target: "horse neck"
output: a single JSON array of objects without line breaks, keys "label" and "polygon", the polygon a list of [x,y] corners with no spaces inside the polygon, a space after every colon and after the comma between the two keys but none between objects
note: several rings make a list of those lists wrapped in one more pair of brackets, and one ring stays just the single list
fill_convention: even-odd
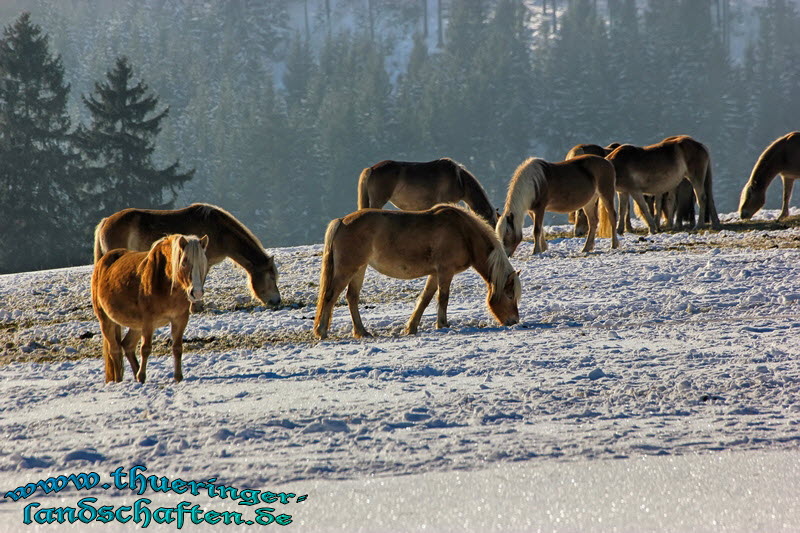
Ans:
[{"label": "horse neck", "polygon": [[516,221],[521,224],[525,213],[528,211],[533,203],[540,194],[545,181],[543,163],[540,161],[529,159],[520,166],[515,173],[510,185],[505,204],[503,215],[513,214]]},{"label": "horse neck", "polygon": [[[507,261],[505,252],[501,246],[493,240],[485,239],[481,238],[479,242],[474,242],[472,246],[477,249],[473,254],[473,267],[480,276],[484,279],[487,284],[496,286],[503,281],[499,275],[503,273],[498,270],[501,266],[504,259]],[[496,258],[492,254],[500,254]]]},{"label": "horse neck", "polygon": [[771,146],[766,153],[761,156],[754,167],[748,182],[749,186],[756,189],[766,189],[780,171],[779,167],[774,156],[775,146]]},{"label": "horse neck", "polygon": [[168,241],[164,240],[150,251],[149,251],[142,264],[141,279],[141,283],[144,294],[152,295],[168,280],[173,284],[172,278],[171,247]]},{"label": "horse neck", "polygon": [[485,191],[475,177],[462,170],[462,179],[464,184],[465,194],[464,200],[471,209],[485,219],[491,221],[494,214],[494,210]]},{"label": "horse neck", "polygon": [[[243,228],[237,227],[229,227],[224,230],[228,234],[228,238],[221,239],[231,244],[225,254],[229,257],[243,268],[250,274],[260,266],[266,265],[269,257],[255,237],[251,237]],[[226,224],[234,225],[236,223],[228,221]]]}]

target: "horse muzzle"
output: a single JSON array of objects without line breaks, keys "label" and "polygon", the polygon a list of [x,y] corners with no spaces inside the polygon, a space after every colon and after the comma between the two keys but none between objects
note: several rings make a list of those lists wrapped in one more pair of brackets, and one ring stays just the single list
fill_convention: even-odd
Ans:
[{"label": "horse muzzle", "polygon": [[203,289],[191,288],[186,291],[187,297],[191,303],[197,303],[203,301],[204,293]]},{"label": "horse muzzle", "polygon": [[747,220],[751,218],[753,214],[753,213],[750,212],[745,210],[741,210],[743,211],[740,211],[740,218],[743,220]]}]

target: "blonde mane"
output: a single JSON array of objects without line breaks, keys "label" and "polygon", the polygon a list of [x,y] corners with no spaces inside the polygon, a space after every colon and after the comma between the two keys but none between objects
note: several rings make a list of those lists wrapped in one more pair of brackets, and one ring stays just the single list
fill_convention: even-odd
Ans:
[{"label": "blonde mane", "polygon": [[504,214],[512,213],[516,219],[529,210],[531,205],[540,194],[546,183],[546,178],[544,170],[545,160],[538,158],[528,158],[519,165],[512,176],[507,195]]}]

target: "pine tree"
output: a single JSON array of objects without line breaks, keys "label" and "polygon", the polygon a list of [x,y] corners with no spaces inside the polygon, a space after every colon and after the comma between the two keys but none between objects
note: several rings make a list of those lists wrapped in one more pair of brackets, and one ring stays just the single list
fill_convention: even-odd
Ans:
[{"label": "pine tree", "polygon": [[89,169],[94,180],[98,211],[108,214],[125,207],[168,208],[172,206],[178,191],[184,183],[192,178],[194,171],[179,172],[179,161],[159,170],[154,165],[155,139],[161,129],[161,122],[167,117],[169,107],[157,111],[158,99],[141,80],[133,84],[133,71],[126,57],[117,60],[114,68],[107,73],[107,82],[95,83],[95,94],[81,97],[83,102],[90,112],[92,118],[90,127],[80,127],[75,135],[76,141],[87,161],[95,165]]},{"label": "pine tree", "polygon": [[64,83],[64,73],[61,59],[49,52],[49,37],[31,21],[29,13],[23,13],[13,24],[5,29],[0,45],[0,221],[0,273],[20,270],[59,266],[89,259],[88,230],[81,212],[81,188],[76,181],[75,164],[77,160],[68,143],[70,120],[66,108],[70,86]]}]

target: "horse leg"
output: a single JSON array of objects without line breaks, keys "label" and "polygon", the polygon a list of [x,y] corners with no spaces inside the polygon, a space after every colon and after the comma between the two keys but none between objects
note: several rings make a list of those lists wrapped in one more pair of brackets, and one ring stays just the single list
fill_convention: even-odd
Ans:
[{"label": "horse leg", "polygon": [[174,381],[179,382],[183,380],[182,367],[183,335],[189,319],[189,314],[188,312],[177,319],[171,322],[172,351],[174,367]]},{"label": "horse leg", "polygon": [[793,185],[795,179],[797,179],[796,177],[785,174],[781,174],[783,186],[782,207],[778,220],[781,220],[789,215],[789,205],[792,193]]},{"label": "horse leg", "polygon": [[589,203],[583,206],[582,210],[585,214],[588,222],[588,228],[587,237],[582,252],[585,253],[591,252],[594,248],[594,244],[595,240],[598,223],[598,205],[594,197]]},{"label": "horse leg", "polygon": [[138,372],[136,376],[138,381],[141,383],[145,383],[146,379],[146,371],[147,361],[152,351],[152,338],[154,333],[154,329],[151,324],[146,324],[142,331],[142,344],[140,352],[141,358],[141,364]]},{"label": "horse leg", "polygon": [[692,176],[690,179],[699,208],[698,218],[695,225],[694,229],[702,229],[706,224],[707,201],[705,189],[703,181],[705,178],[705,170],[700,174],[698,174],[698,177]]},{"label": "horse leg", "polygon": [[341,293],[349,283],[351,276],[342,276],[338,273],[334,273],[328,289],[324,295],[321,309],[318,309],[318,313],[314,328],[318,338],[323,339],[327,337],[328,328],[330,323],[333,308]]},{"label": "horse leg", "polygon": [[135,350],[141,335],[140,331],[132,329],[129,329],[122,341],[122,345],[125,356],[129,362],[134,378],[137,374],[140,366],[135,354]]},{"label": "horse leg", "polygon": [[449,294],[450,286],[453,275],[452,273],[440,273],[438,275],[438,301],[437,324],[437,328],[445,328],[449,326],[447,319],[446,312],[449,300]]},{"label": "horse leg", "polygon": [[357,271],[348,284],[346,296],[353,324],[353,335],[355,338],[370,337],[370,333],[366,330],[363,324],[358,307],[359,297],[363,282],[367,265],[365,265]]},{"label": "horse leg", "polygon": [[543,221],[545,212],[545,208],[544,207],[529,211],[529,213],[534,223],[534,228],[533,232],[534,238],[534,254],[540,253],[547,250],[547,246],[543,231]]},{"label": "horse leg", "polygon": [[432,274],[427,279],[425,287],[418,297],[416,306],[407,324],[406,329],[406,334],[416,334],[422,316],[437,289],[438,281],[436,274]]},{"label": "horse leg", "polygon": [[628,231],[632,231],[630,221],[629,211],[630,203],[628,193],[619,192],[617,193],[619,206],[618,213],[617,228],[616,232],[620,235],[624,234],[627,226]]},{"label": "horse leg", "polygon": [[646,219],[648,226],[650,234],[658,233],[658,228],[655,222],[642,192],[638,191],[630,194],[632,198],[633,198],[640,210],[642,214]]},{"label": "horse leg", "polygon": [[120,345],[121,333],[121,327],[113,321],[102,310],[98,315],[103,341],[103,351],[105,371],[105,383],[113,381],[118,382],[122,382],[124,368],[122,364],[122,349]]}]

